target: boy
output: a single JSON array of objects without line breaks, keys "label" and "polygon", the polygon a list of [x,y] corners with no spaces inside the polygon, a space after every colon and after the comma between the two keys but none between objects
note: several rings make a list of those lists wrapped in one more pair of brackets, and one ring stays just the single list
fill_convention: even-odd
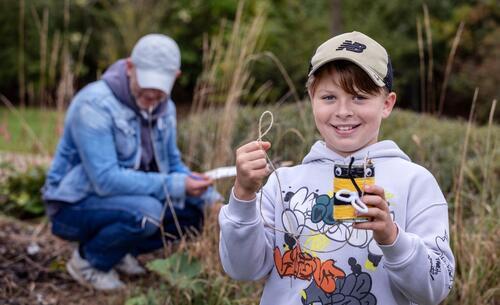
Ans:
[{"label": "boy", "polygon": [[[219,217],[221,231],[220,254],[224,270],[233,278],[243,280],[255,280],[268,276],[260,304],[286,305],[299,304],[329,305],[334,304],[437,304],[445,298],[453,284],[454,258],[449,245],[449,235],[447,203],[434,177],[424,168],[415,164],[391,141],[377,141],[381,121],[389,116],[396,101],[396,95],[392,90],[392,68],[386,50],[370,37],[358,32],[350,32],[334,37],[321,45],[313,56],[307,85],[316,126],[324,140],[315,143],[300,165],[289,168],[281,168],[270,177],[260,193],[255,195],[264,179],[269,173],[265,155],[272,143],[254,141],[239,148],[236,153],[237,175],[229,202],[221,211]],[[355,213],[346,219],[339,218],[339,211],[352,203]],[[363,174],[355,178],[353,173]]]}]

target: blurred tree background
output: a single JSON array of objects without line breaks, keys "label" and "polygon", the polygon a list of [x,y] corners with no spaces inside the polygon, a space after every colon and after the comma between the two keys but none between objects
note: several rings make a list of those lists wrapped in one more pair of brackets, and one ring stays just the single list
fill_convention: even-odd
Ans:
[{"label": "blurred tree background", "polygon": [[[251,89],[260,93],[259,97],[249,94],[242,98],[246,104],[292,100],[294,89],[301,99],[305,96],[304,86],[311,56],[318,45],[336,33],[357,30],[370,35],[386,47],[391,57],[395,73],[395,89],[399,96],[399,106],[413,110],[439,113],[440,103],[443,114],[451,116],[467,116],[475,87],[479,87],[477,115],[479,121],[486,121],[492,100],[498,97],[500,78],[500,8],[496,0],[453,0],[431,1],[361,0],[353,1],[331,0],[258,0],[245,2],[243,18],[251,19],[259,10],[265,10],[267,17],[259,43],[259,51],[272,53],[281,62],[295,88],[291,88],[273,60],[266,56],[256,57],[251,66]],[[183,74],[172,95],[179,105],[190,105],[198,76],[202,72],[203,40],[219,32],[222,19],[230,26],[233,21],[239,1],[235,0],[34,0],[0,0],[2,46],[0,50],[0,93],[19,106],[64,107],[76,90],[99,77],[107,66],[119,58],[127,56],[133,45],[140,36],[150,32],[160,32],[171,36],[179,43],[182,53],[182,66]],[[450,55],[455,37],[460,38],[455,52]],[[447,98],[440,102],[442,91]]]}]

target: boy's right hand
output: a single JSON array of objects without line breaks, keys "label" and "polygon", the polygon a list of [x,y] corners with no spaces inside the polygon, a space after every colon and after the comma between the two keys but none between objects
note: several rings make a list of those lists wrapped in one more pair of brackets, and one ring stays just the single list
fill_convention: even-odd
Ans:
[{"label": "boy's right hand", "polygon": [[259,189],[262,184],[264,179],[269,175],[270,171],[268,167],[265,152],[271,147],[271,143],[266,141],[258,142],[257,140],[244,145],[237,149],[236,154],[236,165],[237,173],[234,188],[234,195],[241,200],[252,200],[255,198],[255,194]]}]

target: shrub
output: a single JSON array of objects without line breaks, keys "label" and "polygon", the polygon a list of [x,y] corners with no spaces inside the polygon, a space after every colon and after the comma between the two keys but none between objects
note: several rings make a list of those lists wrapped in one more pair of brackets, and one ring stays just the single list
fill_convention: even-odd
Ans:
[{"label": "shrub", "polygon": [[41,197],[40,190],[44,183],[46,170],[45,167],[39,166],[33,166],[22,172],[18,172],[12,169],[13,168],[4,162],[0,167],[4,171],[10,172],[9,173],[6,178],[0,182],[0,212],[23,219],[37,217],[44,214],[44,206]]}]

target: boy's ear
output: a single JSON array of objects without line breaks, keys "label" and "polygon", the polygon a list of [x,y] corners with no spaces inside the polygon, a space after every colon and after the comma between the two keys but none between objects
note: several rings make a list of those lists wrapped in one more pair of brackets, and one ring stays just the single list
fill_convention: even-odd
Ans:
[{"label": "boy's ear", "polygon": [[395,92],[390,92],[386,97],[384,103],[382,112],[382,116],[384,119],[388,117],[389,117],[396,102],[397,98],[397,96]]},{"label": "boy's ear", "polygon": [[310,88],[307,88],[307,92],[309,96],[310,101],[312,102],[313,101],[314,91],[313,93],[312,88],[308,87]]}]

